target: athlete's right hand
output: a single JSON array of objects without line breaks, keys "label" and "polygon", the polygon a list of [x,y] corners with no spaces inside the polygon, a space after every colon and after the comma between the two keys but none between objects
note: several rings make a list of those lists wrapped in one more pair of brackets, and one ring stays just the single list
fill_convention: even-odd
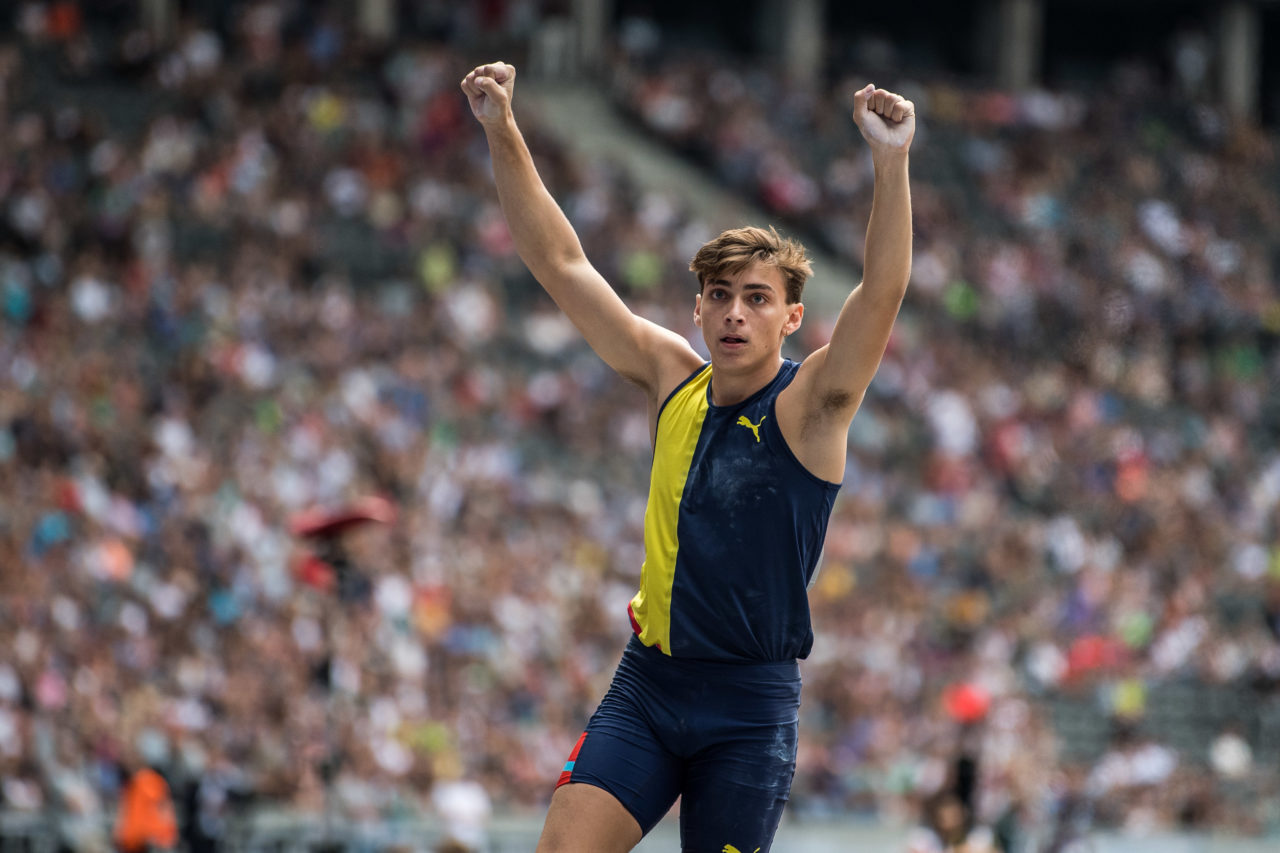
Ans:
[{"label": "athlete's right hand", "polygon": [[477,66],[461,81],[461,87],[468,99],[471,110],[477,119],[485,126],[505,121],[510,115],[516,70],[514,66],[501,62]]}]

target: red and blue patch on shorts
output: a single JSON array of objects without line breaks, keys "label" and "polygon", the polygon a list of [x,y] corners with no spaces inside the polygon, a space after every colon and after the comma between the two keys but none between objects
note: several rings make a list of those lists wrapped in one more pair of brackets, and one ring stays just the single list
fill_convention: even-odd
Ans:
[{"label": "red and blue patch on shorts", "polygon": [[579,753],[588,732],[583,731],[570,753],[557,782],[555,787],[557,788],[571,781],[572,773]]}]

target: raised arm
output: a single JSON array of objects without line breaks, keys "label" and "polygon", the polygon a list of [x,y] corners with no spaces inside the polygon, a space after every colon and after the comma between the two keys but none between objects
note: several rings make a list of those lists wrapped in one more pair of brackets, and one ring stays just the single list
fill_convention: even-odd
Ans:
[{"label": "raised arm", "polygon": [[701,361],[685,339],[634,314],[586,258],[576,232],[540,179],[511,109],[516,71],[514,66],[499,62],[476,67],[460,83],[474,114],[484,128],[489,147],[498,196],[517,251],[527,267],[600,357],[620,374],[649,392],[651,400],[667,391]]},{"label": "raised arm", "polygon": [[787,401],[795,428],[783,430],[803,463],[814,473],[837,481],[843,469],[848,427],[879,365],[909,282],[912,250],[912,228],[908,154],[915,129],[914,104],[897,94],[869,85],[855,94],[853,118],[871,151],[874,169],[873,202],[867,230],[863,281],[846,299],[827,345],[808,356],[794,384],[793,397]]}]

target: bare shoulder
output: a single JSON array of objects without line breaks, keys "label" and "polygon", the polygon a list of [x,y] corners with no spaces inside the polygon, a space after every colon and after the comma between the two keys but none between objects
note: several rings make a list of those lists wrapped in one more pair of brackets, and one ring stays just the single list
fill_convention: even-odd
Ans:
[{"label": "bare shoulder", "polygon": [[824,383],[822,367],[827,353],[824,347],[811,354],[799,367],[790,385],[779,394],[776,410],[779,428],[786,443],[801,464],[811,473],[824,480],[837,483],[843,478],[849,425],[861,402],[861,396],[839,386]]},{"label": "bare shoulder", "polygon": [[687,339],[675,332],[646,319],[637,317],[638,349],[642,356],[635,372],[623,374],[625,378],[642,387],[647,393],[651,401],[660,403],[681,382],[704,362]]},{"label": "bare shoulder", "polygon": [[663,328],[662,333],[667,339],[661,348],[662,354],[656,360],[658,364],[657,396],[660,403],[681,383],[706,362],[704,358],[696,352],[688,340],[676,332]]},{"label": "bare shoulder", "polygon": [[842,431],[847,429],[863,397],[843,385],[828,382],[824,369],[829,347],[823,346],[806,358],[799,366],[795,377],[779,398],[779,418],[785,408],[787,415],[810,429],[827,423]]}]

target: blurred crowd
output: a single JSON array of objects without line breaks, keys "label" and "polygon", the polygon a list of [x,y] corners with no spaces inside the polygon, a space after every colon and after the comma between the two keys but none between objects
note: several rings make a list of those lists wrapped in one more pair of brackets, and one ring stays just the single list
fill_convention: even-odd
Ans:
[{"label": "blurred crowd", "polygon": [[[214,850],[244,808],[264,804],[362,822],[438,813],[464,844],[479,845],[489,811],[538,811],[621,652],[640,563],[649,440],[642,401],[585,348],[515,257],[493,190],[484,141],[457,86],[483,50],[519,41],[534,18],[518,3],[491,21],[469,4],[419,4],[411,38],[374,38],[338,14],[301,14],[299,4],[258,0],[157,28],[96,19],[74,2],[22,3],[0,48],[0,752],[0,811],[58,813],[73,849],[105,848],[101,826],[133,770],[151,766],[170,780],[185,845]],[[1019,833],[1085,810],[1095,822],[1139,832],[1182,827],[1275,832],[1280,783],[1260,722],[1280,714],[1280,308],[1276,139],[1197,103],[1171,103],[1143,68],[1124,68],[1109,96],[994,94],[899,74],[876,81],[915,99],[923,119],[912,156],[916,241],[912,290],[882,367],[851,431],[849,467],[811,599],[818,640],[808,661],[793,817],[859,814],[910,824],[968,768],[967,818],[1013,850]],[[808,90],[729,62],[655,55],[652,38],[619,46],[613,93],[643,124],[761,203],[780,224],[858,266],[870,199],[870,165],[847,114],[855,75]],[[638,312],[696,338],[688,258],[720,229],[673,198],[637,188],[614,164],[573,158],[520,107],[516,107],[544,177],[576,226],[589,256]],[[1165,684],[1248,689],[1251,700],[1192,752],[1149,735],[1149,699]],[[1115,734],[1100,756],[1077,761],[1054,727],[1053,700],[1088,695]],[[373,495],[390,503],[396,518],[302,536],[298,518],[345,511]],[[821,343],[833,318],[809,316],[793,356]]]}]

